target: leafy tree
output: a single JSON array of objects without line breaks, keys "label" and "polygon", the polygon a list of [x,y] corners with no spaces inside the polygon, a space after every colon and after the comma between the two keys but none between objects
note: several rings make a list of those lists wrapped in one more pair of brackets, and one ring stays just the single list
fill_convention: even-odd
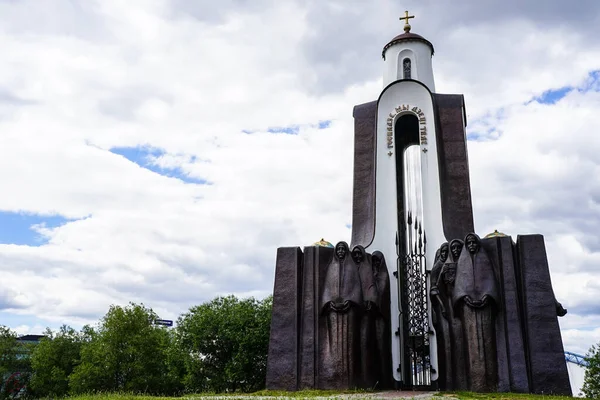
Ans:
[{"label": "leafy tree", "polygon": [[184,381],[186,370],[187,360],[191,357],[184,349],[175,330],[166,330],[167,335],[165,337],[166,342],[164,345],[165,375],[163,380],[164,394],[181,394],[184,390]]},{"label": "leafy tree", "polygon": [[186,360],[187,367],[186,384],[188,391],[213,391],[217,392],[232,391],[255,391],[264,387],[266,374],[266,363],[268,348],[272,302],[272,296],[260,301],[251,298],[241,300],[233,296],[215,298],[210,302],[193,307],[178,319],[178,331],[181,343],[185,350],[190,355]]},{"label": "leafy tree", "polygon": [[81,348],[85,335],[74,330],[73,328],[64,325],[55,333],[48,328],[44,334],[46,337],[42,339],[39,344],[35,346],[31,356],[31,364],[33,372],[29,387],[32,393],[37,397],[64,397],[68,392],[69,376],[79,362]]},{"label": "leafy tree", "polygon": [[16,345],[17,341],[17,337],[15,333],[5,326],[0,325],[0,377],[4,377],[7,373],[11,373],[15,371],[15,367],[17,360],[17,349]]},{"label": "leafy tree", "polygon": [[0,399],[14,397],[27,382],[30,369],[29,356],[30,348],[17,340],[17,334],[6,326],[0,325]]},{"label": "leafy tree", "polygon": [[584,383],[582,389],[584,396],[591,399],[600,399],[600,343],[591,347],[586,356],[586,360],[588,363],[584,377]]},{"label": "leafy tree", "polygon": [[181,376],[177,376],[177,368],[170,368],[169,361],[177,351],[173,349],[173,336],[165,328],[156,326],[152,323],[159,317],[152,310],[142,305],[130,303],[128,307],[111,306],[108,312],[101,321],[97,330],[87,330],[88,341],[81,346],[81,361],[69,378],[71,391],[77,393],[104,391],[119,391],[154,394],[174,394],[181,390]]}]

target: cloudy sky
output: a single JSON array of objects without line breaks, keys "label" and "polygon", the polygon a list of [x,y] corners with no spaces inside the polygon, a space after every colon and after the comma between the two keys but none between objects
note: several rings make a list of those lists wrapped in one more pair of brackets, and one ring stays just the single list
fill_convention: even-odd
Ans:
[{"label": "cloudy sky", "polygon": [[382,47],[403,28],[398,18],[406,8],[414,14],[413,31],[427,37],[437,49],[433,60],[437,92],[465,94],[468,118],[469,152],[476,227],[481,236],[498,229],[509,234],[540,233],[545,236],[556,295],[570,313],[560,320],[566,350],[582,353],[600,340],[600,44],[600,4],[597,0],[528,2],[510,1],[265,0],[0,0],[0,322],[22,333],[36,333],[65,323],[77,327],[97,321],[113,303],[142,302],[169,320],[191,307],[222,294],[263,297],[272,291],[276,247],[311,244],[323,237],[331,242],[350,239],[353,135],[352,106],[376,99],[382,87]]}]

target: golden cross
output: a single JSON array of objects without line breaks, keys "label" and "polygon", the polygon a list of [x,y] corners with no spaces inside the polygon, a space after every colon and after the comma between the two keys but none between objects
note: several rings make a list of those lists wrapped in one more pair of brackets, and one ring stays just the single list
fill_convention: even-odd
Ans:
[{"label": "golden cross", "polygon": [[398,18],[401,20],[405,20],[405,24],[409,24],[409,19],[414,18],[414,16],[409,16],[409,12],[407,11],[405,11],[405,16]]}]

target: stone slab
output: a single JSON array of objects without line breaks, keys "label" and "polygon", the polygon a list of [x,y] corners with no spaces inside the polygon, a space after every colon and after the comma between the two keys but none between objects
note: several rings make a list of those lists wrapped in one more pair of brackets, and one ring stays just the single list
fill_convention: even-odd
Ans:
[{"label": "stone slab", "polygon": [[267,365],[266,388],[270,390],[282,390],[293,391],[298,389],[298,378],[299,314],[299,304],[302,264],[302,252],[299,247],[284,247],[277,250],[275,277],[271,326]]},{"label": "stone slab", "polygon": [[530,383],[530,389],[533,393],[548,394],[572,395],[558,319],[556,312],[555,299],[550,276],[544,240],[542,235],[519,235],[517,239],[517,248],[520,274],[523,290],[522,297],[523,311],[525,326],[525,337]]},{"label": "stone slab", "polygon": [[324,247],[309,246],[304,248],[301,300],[300,298],[301,310],[300,337],[299,366],[299,389],[313,389],[317,387],[318,377],[317,348],[318,350],[318,317],[319,311],[315,305],[319,304],[319,299],[321,276],[319,269],[319,265],[328,265],[333,255],[333,249]]},{"label": "stone slab", "polygon": [[375,190],[376,140],[376,124],[377,100],[367,103],[355,106],[353,114],[354,118],[354,161],[352,234],[351,247],[358,245],[366,247],[372,242],[375,230]]},{"label": "stone slab", "polygon": [[438,160],[440,171],[440,181],[443,231],[448,241],[457,238],[464,238],[467,233],[474,231],[473,215],[467,154],[466,133],[465,135],[466,118],[464,114],[464,99],[463,95],[447,94],[433,94],[436,112],[436,117]]},{"label": "stone slab", "polygon": [[506,392],[529,393],[529,386],[521,317],[522,313],[519,296],[515,266],[516,261],[511,237],[497,237],[482,240],[482,244],[496,264],[502,296],[502,304],[498,315],[497,338],[497,347],[499,354],[499,384],[498,391]]}]

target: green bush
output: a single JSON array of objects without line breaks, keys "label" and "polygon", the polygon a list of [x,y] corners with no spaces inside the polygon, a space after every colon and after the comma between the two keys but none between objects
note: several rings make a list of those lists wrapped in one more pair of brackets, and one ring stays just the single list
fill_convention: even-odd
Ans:
[{"label": "green bush", "polygon": [[591,347],[586,356],[586,360],[588,363],[584,377],[584,383],[582,388],[582,392],[586,398],[593,399],[600,399],[600,344]]},{"label": "green bush", "polygon": [[176,394],[182,390],[183,369],[178,370],[169,363],[178,361],[172,356],[178,352],[173,347],[175,337],[163,327],[155,326],[154,321],[159,318],[152,310],[141,305],[131,304],[126,307],[112,306],[101,321],[97,330],[89,330],[89,340],[83,343],[81,350],[81,361],[69,377],[70,391],[74,394],[97,392],[123,392],[153,394]]},{"label": "green bush", "polygon": [[[189,392],[249,392],[264,389],[272,303],[271,296],[263,300],[243,299],[228,295],[192,308],[179,318],[177,328],[171,329],[153,324],[158,317],[152,309],[131,302],[127,307],[112,306],[96,327],[86,326],[79,332],[68,326],[61,327],[58,331],[46,330],[45,337],[36,345],[30,348],[18,342],[16,334],[6,327],[0,326],[0,378],[12,376],[8,384],[0,384],[0,400],[18,395],[23,399],[25,395],[37,398],[59,398],[71,395],[102,393],[126,393],[173,396]],[[27,384],[27,391],[17,390]]]},{"label": "green bush", "polygon": [[29,387],[31,394],[38,398],[45,397],[49,397],[54,398],[64,396],[68,393],[69,386],[69,376],[79,362],[80,358],[80,351],[84,339],[84,335],[67,326],[62,326],[56,333],[49,329],[44,333],[45,337],[34,348],[31,355],[31,362],[32,370],[36,372],[32,375]]},{"label": "green bush", "polygon": [[178,333],[185,352],[190,355],[186,360],[186,389],[191,392],[250,392],[264,388],[266,376],[266,367],[271,317],[272,297],[259,301],[252,298],[240,300],[234,296],[216,298],[210,302],[192,308],[178,320]]},{"label": "green bush", "polygon": [[21,389],[27,386],[31,369],[28,355],[31,350],[29,346],[18,341],[16,333],[6,326],[0,325],[0,399],[12,398],[23,392]]}]

